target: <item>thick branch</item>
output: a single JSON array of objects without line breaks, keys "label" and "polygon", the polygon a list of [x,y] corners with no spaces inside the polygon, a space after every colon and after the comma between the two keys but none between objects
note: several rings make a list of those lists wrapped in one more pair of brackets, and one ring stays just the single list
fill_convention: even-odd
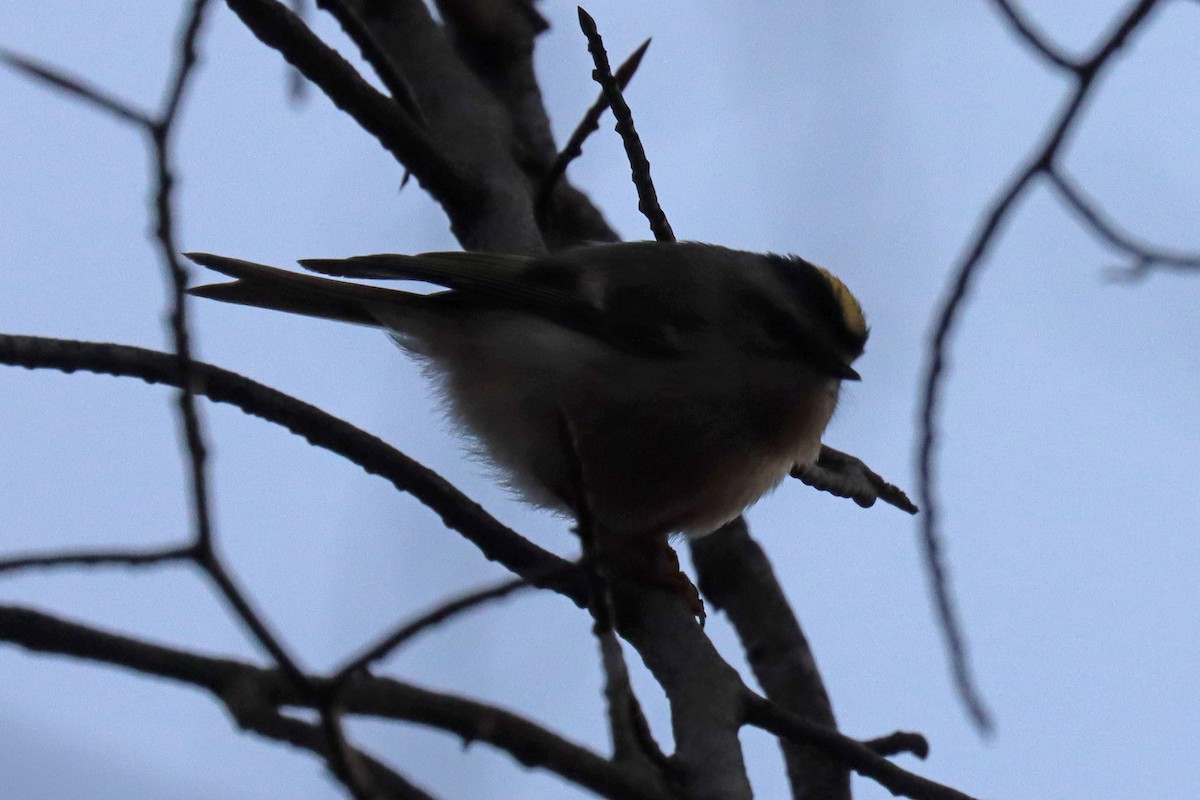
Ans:
[{"label": "thick branch", "polygon": [[[404,78],[413,100],[422,111],[423,137],[435,151],[398,156],[419,180],[427,157],[455,166],[456,185],[421,183],[445,209],[456,237],[465,249],[518,253],[541,253],[546,247],[533,217],[532,188],[514,159],[512,124],[506,112],[455,54],[443,31],[420,0],[395,0],[386,3],[373,0],[339,0],[340,15],[352,15],[359,25],[359,35],[369,35],[373,47],[378,49]],[[304,74],[320,84],[321,65],[315,64]],[[274,0],[230,0],[235,3],[279,6]],[[276,45],[289,59],[293,44],[283,40]],[[305,38],[315,38],[305,29]]]},{"label": "thick branch", "polygon": [[741,722],[743,682],[734,669],[724,661],[700,628],[686,602],[678,595],[630,584],[614,575],[612,587],[618,632],[635,647],[649,670],[663,688],[670,703],[676,751],[672,761],[678,769],[676,777],[690,800],[734,800],[752,797],[738,737]]},{"label": "thick branch", "polygon": [[[716,532],[690,543],[703,594],[727,614],[738,635],[754,675],[770,700],[799,716],[832,729],[837,729],[832,707],[810,647],[761,547],[751,537],[742,517]],[[831,800],[850,797],[849,774],[845,766],[811,745],[780,740],[795,800]]]}]

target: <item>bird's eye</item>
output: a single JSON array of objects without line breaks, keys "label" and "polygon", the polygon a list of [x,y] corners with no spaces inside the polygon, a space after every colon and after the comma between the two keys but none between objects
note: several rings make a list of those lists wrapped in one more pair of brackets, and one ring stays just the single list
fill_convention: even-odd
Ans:
[{"label": "bird's eye", "polygon": [[749,319],[753,320],[752,335],[753,345],[765,353],[782,354],[796,350],[802,338],[802,333],[794,317],[785,310],[759,296],[747,298],[747,312]]},{"label": "bird's eye", "polygon": [[796,329],[790,317],[783,313],[773,312],[766,315],[760,319],[760,325],[768,340],[783,345],[787,344],[796,338]]}]

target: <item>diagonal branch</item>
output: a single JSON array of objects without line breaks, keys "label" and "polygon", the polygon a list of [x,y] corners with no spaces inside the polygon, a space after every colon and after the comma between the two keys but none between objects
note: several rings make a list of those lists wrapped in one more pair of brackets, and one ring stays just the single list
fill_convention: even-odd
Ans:
[{"label": "diagonal branch", "polygon": [[[337,453],[371,474],[379,475],[401,490],[409,493],[440,516],[444,524],[474,543],[488,559],[498,562],[535,585],[561,593],[583,608],[588,593],[581,572],[566,561],[534,545],[505,526],[439,476],[373,436],[309,404],[237,374],[197,361],[194,372],[195,390],[215,402],[228,403],[249,414],[280,425],[318,447]],[[28,368],[49,368],[66,372],[83,371],[138,378],[154,384],[177,385],[181,378],[172,355],[136,347],[27,336],[0,334],[0,362]]]},{"label": "diagonal branch", "polygon": [[815,724],[747,691],[745,712],[748,723],[789,741],[816,745],[856,772],[875,781],[895,795],[923,800],[973,800],[967,794],[906,771],[878,755],[871,746],[840,735],[831,729]]},{"label": "diagonal branch", "polygon": [[1010,0],[991,0],[1004,17],[1017,36],[1028,46],[1038,53],[1042,58],[1059,68],[1066,70],[1075,70],[1078,65],[1047,40],[1045,36],[1036,30],[1026,16],[1014,6]]},{"label": "diagonal branch", "polygon": [[470,191],[469,181],[443,155],[440,149],[416,120],[405,112],[400,104],[370,86],[338,53],[323,42],[293,13],[275,0],[227,0],[228,5],[263,43],[279,51],[287,61],[321,89],[338,108],[344,111],[410,170],[422,185],[445,205],[447,198],[464,198]]},{"label": "diagonal branch", "polygon": [[[583,154],[582,146],[590,135],[598,130],[601,117],[609,107],[608,97],[602,89],[600,96],[587,111],[541,180],[535,203],[535,211],[540,222],[545,220],[549,213],[551,200],[570,163]],[[626,88],[637,70],[651,42],[648,38],[619,66],[614,76],[618,86],[622,91]]]},{"label": "diagonal branch", "polygon": [[397,628],[361,654],[351,659],[338,669],[331,680],[336,684],[343,683],[356,673],[366,671],[374,663],[385,658],[395,650],[425,631],[479,606],[505,597],[521,589],[531,587],[530,582],[523,578],[508,580],[461,596],[440,604],[432,610]]},{"label": "diagonal branch", "polygon": [[122,121],[140,127],[147,128],[153,123],[148,115],[115,96],[78,78],[66,74],[52,67],[40,63],[34,59],[4,50],[0,50],[0,62],[8,66],[32,79],[44,82],[96,108],[112,115]]},{"label": "diagonal branch", "polygon": [[578,13],[580,26],[586,36],[595,67],[593,77],[600,85],[616,120],[616,130],[620,134],[632,172],[633,181],[638,193],[639,201],[638,208],[647,219],[657,241],[675,242],[675,236],[657,197],[650,173],[650,164],[635,128],[631,110],[625,101],[620,86],[612,73],[605,48],[594,19],[580,6]]},{"label": "diagonal branch", "polygon": [[[269,739],[286,743],[311,752],[329,761],[333,758],[329,745],[329,739],[321,726],[292,718],[264,703],[253,703],[235,707],[232,703],[229,708],[237,710],[236,718],[238,725],[244,729]],[[433,796],[384,763],[358,750],[352,750],[353,761],[363,765],[369,785],[397,800],[436,800]]]},{"label": "diagonal branch", "polygon": [[1081,187],[1068,176],[1063,168],[1059,167],[1047,173],[1047,178],[1065,204],[1071,208],[1089,230],[1107,244],[1135,260],[1134,265],[1126,274],[1130,277],[1139,277],[1155,266],[1183,270],[1200,270],[1200,253],[1165,249],[1137,240],[1130,234],[1120,229],[1115,221],[1105,214],[1095,202],[1087,197]]}]

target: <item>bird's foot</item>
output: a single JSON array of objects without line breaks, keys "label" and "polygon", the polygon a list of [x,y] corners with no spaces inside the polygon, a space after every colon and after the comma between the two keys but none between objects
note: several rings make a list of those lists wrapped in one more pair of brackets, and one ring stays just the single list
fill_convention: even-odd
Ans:
[{"label": "bird's foot", "polygon": [[677,553],[670,545],[666,536],[657,535],[646,537],[623,537],[616,541],[610,541],[604,548],[604,556],[615,572],[638,583],[667,591],[679,596],[687,603],[691,612],[703,626],[706,619],[705,605],[698,590],[681,568]]}]

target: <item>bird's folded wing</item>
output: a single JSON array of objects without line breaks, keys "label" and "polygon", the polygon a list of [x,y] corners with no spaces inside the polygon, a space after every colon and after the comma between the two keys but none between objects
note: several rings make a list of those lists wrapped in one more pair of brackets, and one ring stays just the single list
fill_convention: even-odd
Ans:
[{"label": "bird's folded wing", "polygon": [[465,293],[529,308],[547,310],[576,308],[580,303],[574,271],[553,259],[471,252],[436,252],[416,255],[385,254],[361,256],[344,259],[304,259],[299,262],[305,269],[328,275],[366,279],[400,279],[426,282]]}]

